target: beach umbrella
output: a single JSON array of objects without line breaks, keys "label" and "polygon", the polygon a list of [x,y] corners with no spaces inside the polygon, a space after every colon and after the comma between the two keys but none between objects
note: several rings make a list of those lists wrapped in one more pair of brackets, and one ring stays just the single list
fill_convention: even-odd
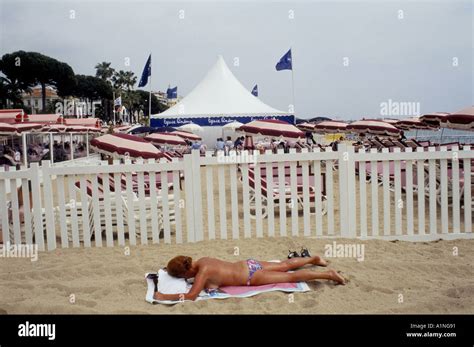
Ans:
[{"label": "beach umbrella", "polygon": [[315,125],[315,124],[307,122],[304,122],[296,125],[297,127],[298,128],[304,131],[314,131]]},{"label": "beach umbrella", "polygon": [[361,121],[356,121],[352,123],[348,124],[346,129],[350,132],[384,136],[393,136],[395,137],[399,135],[401,131],[395,127],[395,126],[384,121],[378,120],[359,120]]},{"label": "beach umbrella", "polygon": [[46,132],[50,132],[61,133],[66,131],[66,126],[61,124],[47,124],[49,125],[44,125],[41,130],[41,131]]},{"label": "beach umbrella", "polygon": [[257,120],[247,123],[236,130],[247,134],[256,135],[268,136],[275,137],[298,138],[305,138],[305,133],[297,128],[295,125],[280,120],[272,119],[265,120]]},{"label": "beach umbrella", "polygon": [[184,131],[189,132],[196,134],[197,133],[201,133],[203,130],[204,129],[200,126],[194,123],[190,122],[179,127],[177,129]]},{"label": "beach umbrella", "polygon": [[347,131],[347,128],[348,124],[344,122],[338,121],[323,121],[316,124],[315,123],[314,130],[312,131],[323,133],[339,133]]},{"label": "beach umbrella", "polygon": [[167,132],[167,133],[176,131],[177,130],[176,128],[167,126],[168,127],[156,127],[154,128],[154,132],[158,132],[162,133]]},{"label": "beach umbrella", "polygon": [[121,157],[127,157],[149,159],[158,159],[164,157],[160,150],[151,143],[137,136],[126,134],[105,134],[107,135],[100,136],[90,141],[90,144],[92,148],[99,152],[109,155]]},{"label": "beach umbrella", "polygon": [[423,114],[420,118],[421,121],[433,127],[439,128],[444,119],[449,115],[449,113],[443,112],[434,112],[436,113]]},{"label": "beach umbrella", "polygon": [[224,130],[229,130],[234,131],[238,128],[244,124],[242,123],[237,121],[233,121],[231,122],[226,124],[221,128]]},{"label": "beach umbrella", "polygon": [[298,125],[302,123],[305,123],[309,121],[307,119],[303,119],[301,118],[295,117],[295,124]]},{"label": "beach umbrella", "polygon": [[186,141],[181,137],[178,135],[170,133],[154,133],[145,137],[145,140],[149,141],[154,144],[161,145],[187,145]]},{"label": "beach umbrella", "polygon": [[149,133],[153,132],[154,128],[153,127],[145,126],[141,126],[129,130],[129,131],[126,132],[129,134],[138,134]]},{"label": "beach umbrella", "polygon": [[326,117],[315,117],[310,119],[307,121],[311,123],[316,123],[314,124],[324,121],[329,121],[333,119]]},{"label": "beach umbrella", "polygon": [[237,128],[238,128],[244,124],[242,123],[237,121],[233,121],[228,123],[223,126],[222,127],[222,137],[224,137],[225,130],[226,131],[235,132]]},{"label": "beach umbrella", "polygon": [[69,125],[71,126],[66,126],[65,132],[85,133],[89,133],[94,132],[98,133],[102,132],[102,129],[100,128],[93,127],[89,126],[75,125]]},{"label": "beach umbrella", "polygon": [[411,117],[413,118],[408,118],[400,120],[399,120],[393,125],[398,128],[404,130],[426,130],[433,129],[433,126],[428,124],[424,122],[418,117]]},{"label": "beach umbrella", "polygon": [[463,130],[467,130],[474,131],[474,106],[472,106],[450,114],[443,119],[443,126],[452,129]]},{"label": "beach umbrella", "polygon": [[171,134],[177,135],[185,139],[192,141],[199,141],[203,139],[199,136],[189,132],[185,131],[179,131],[177,130],[170,133]]},{"label": "beach umbrella", "polygon": [[17,123],[13,124],[5,123],[0,123],[0,134],[3,135],[14,135],[19,136],[24,132],[29,132],[36,131],[40,130],[43,126],[42,124],[36,123]]}]

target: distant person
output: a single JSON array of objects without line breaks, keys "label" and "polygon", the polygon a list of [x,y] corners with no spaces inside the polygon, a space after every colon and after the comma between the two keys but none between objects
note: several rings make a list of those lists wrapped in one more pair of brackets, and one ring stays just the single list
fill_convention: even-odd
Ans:
[{"label": "distant person", "polygon": [[226,143],[225,141],[225,146],[229,148],[230,149],[234,148],[233,147],[233,142],[230,136],[227,136]]},{"label": "distant person", "polygon": [[201,143],[198,141],[196,141],[192,144],[191,149],[194,150],[200,150],[201,148]]},{"label": "distant person", "polygon": [[216,142],[216,143],[215,147],[216,151],[223,151],[225,146],[225,143],[222,138],[218,138]]},{"label": "distant person", "polygon": [[309,145],[316,144],[316,141],[314,140],[312,132],[308,131],[305,132],[306,143]]},{"label": "distant person", "polygon": [[404,131],[401,131],[399,136],[399,140],[403,141],[407,139],[407,137],[405,135]]},{"label": "distant person", "polygon": [[243,146],[243,137],[237,137],[234,143],[234,148],[239,149]]}]

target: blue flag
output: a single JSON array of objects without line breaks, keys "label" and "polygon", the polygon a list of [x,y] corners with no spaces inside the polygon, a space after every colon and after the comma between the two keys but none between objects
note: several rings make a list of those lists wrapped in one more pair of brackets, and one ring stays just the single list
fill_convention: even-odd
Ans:
[{"label": "blue flag", "polygon": [[178,95],[177,94],[177,86],[173,88],[168,88],[167,91],[167,98],[170,99],[176,99]]},{"label": "blue flag", "polygon": [[284,70],[292,70],[292,59],[291,48],[280,60],[276,65],[276,69],[277,71]]},{"label": "blue flag", "polygon": [[253,88],[251,93],[255,96],[258,97],[258,85],[255,85],[254,88]]},{"label": "blue flag", "polygon": [[148,58],[142,73],[142,75],[138,85],[138,87],[143,87],[147,85],[148,81],[148,77],[151,76],[151,53]]}]

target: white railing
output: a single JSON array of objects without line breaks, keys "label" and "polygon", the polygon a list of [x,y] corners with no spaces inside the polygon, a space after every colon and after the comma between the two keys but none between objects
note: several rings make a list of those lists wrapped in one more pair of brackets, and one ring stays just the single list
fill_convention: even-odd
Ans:
[{"label": "white railing", "polygon": [[247,152],[233,156],[200,156],[197,151],[173,162],[143,161],[96,165],[53,166],[48,162],[19,170],[0,171],[0,215],[3,241],[14,243],[37,243],[40,250],[62,247],[131,245],[153,243],[178,243],[217,239],[282,236],[369,238],[419,240],[472,237],[473,181],[474,150],[457,148],[412,152],[409,148],[405,153],[397,149],[392,152],[355,152],[352,146],[340,145],[337,152],[327,151],[253,154]]}]

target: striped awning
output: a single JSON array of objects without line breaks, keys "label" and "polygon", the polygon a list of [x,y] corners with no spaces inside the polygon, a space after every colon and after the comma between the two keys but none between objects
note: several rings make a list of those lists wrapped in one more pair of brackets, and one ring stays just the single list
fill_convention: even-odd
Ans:
[{"label": "striped awning", "polygon": [[42,128],[42,124],[34,123],[20,123],[12,124],[4,123],[0,123],[0,134],[5,135],[14,135],[18,136],[22,134],[20,133],[26,132],[30,132],[39,130]]}]

